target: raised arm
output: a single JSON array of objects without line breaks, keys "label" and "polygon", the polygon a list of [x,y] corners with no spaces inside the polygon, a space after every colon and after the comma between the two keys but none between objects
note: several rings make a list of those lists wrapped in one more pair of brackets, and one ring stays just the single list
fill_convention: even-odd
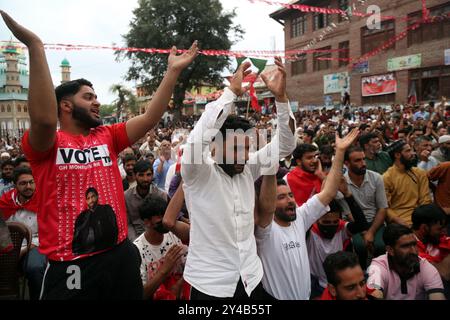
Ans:
[{"label": "raised arm", "polygon": [[177,190],[172,198],[169,203],[163,218],[163,225],[177,236],[184,244],[188,244],[189,242],[190,225],[184,222],[177,220],[178,213],[182,210],[183,205],[184,201],[184,192],[182,187],[183,183],[182,180]]},{"label": "raised arm", "polygon": [[248,163],[252,172],[254,179],[258,179],[262,174],[267,175],[274,174],[274,172],[270,172],[280,160],[292,154],[296,146],[296,139],[295,134],[296,130],[295,125],[296,123],[288,99],[286,91],[286,71],[280,57],[274,59],[277,66],[277,71],[274,76],[270,79],[265,75],[261,73],[261,77],[270,91],[275,95],[278,119],[278,124],[276,134],[270,143],[255,153],[251,156]]},{"label": "raised arm", "polygon": [[28,102],[28,108],[31,122],[29,136],[29,141],[33,149],[37,151],[47,151],[54,145],[56,134],[58,115],[56,97],[45,53],[44,46],[40,38],[32,32],[20,25],[15,21],[6,13],[0,10],[2,16],[5,23],[16,38],[27,46],[29,52],[30,68],[30,72]]},{"label": "raised arm", "polygon": [[155,127],[163,115],[171,98],[175,85],[180,74],[194,59],[198,54],[197,40],[192,45],[190,49],[181,55],[177,56],[177,48],[173,47],[169,56],[168,63],[168,70],[156,92],[148,106],[147,110],[144,114],[131,119],[127,123],[126,127],[129,140],[133,144],[142,137],[150,130]]},{"label": "raised arm", "polygon": [[323,205],[327,205],[334,199],[336,195],[341,181],[344,156],[346,149],[352,145],[352,144],[357,138],[359,134],[359,129],[353,129],[347,136],[342,139],[336,134],[336,154],[330,171],[325,182],[325,184],[322,190],[318,195],[319,199]]},{"label": "raised arm", "polygon": [[274,213],[276,209],[277,187],[277,180],[276,175],[267,175],[263,177],[260,193],[258,198],[257,213],[257,225],[262,228],[265,228],[272,222]]},{"label": "raised arm", "polygon": [[245,91],[242,87],[242,82],[245,77],[251,73],[250,69],[251,64],[247,62],[240,66],[230,82],[229,88],[225,88],[224,93],[218,100],[208,104],[205,109],[205,111],[189,135],[183,152],[181,173],[185,183],[190,183],[198,175],[199,165],[205,164],[207,150],[213,139],[219,131],[230,113],[231,113],[234,100],[237,96],[241,96]]}]

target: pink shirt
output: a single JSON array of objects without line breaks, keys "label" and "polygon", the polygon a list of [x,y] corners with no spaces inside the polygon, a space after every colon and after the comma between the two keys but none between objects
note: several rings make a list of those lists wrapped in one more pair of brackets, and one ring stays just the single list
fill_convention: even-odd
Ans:
[{"label": "pink shirt", "polygon": [[379,289],[383,291],[386,300],[424,300],[428,299],[428,294],[435,292],[443,292],[443,284],[440,276],[436,268],[426,260],[420,257],[420,272],[409,279],[402,285],[402,281],[399,276],[395,271],[390,269],[387,254],[387,253],[372,260],[372,262],[368,269],[369,279],[368,277],[367,286],[372,289]]}]

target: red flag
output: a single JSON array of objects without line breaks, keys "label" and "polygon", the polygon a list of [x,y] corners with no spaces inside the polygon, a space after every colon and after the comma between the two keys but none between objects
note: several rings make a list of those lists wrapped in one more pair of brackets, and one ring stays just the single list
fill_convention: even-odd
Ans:
[{"label": "red flag", "polygon": [[257,112],[261,112],[262,111],[262,107],[259,105],[258,100],[256,93],[256,91],[254,87],[254,83],[252,82],[250,86],[250,90],[249,92],[251,100],[251,105],[253,109]]}]

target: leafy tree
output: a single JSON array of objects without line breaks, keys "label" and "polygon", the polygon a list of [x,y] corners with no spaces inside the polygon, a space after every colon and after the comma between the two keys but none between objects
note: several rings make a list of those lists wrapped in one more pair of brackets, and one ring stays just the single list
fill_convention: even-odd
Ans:
[{"label": "leafy tree", "polygon": [[[174,44],[179,49],[187,49],[197,39],[201,50],[213,49],[224,50],[229,50],[234,43],[242,38],[243,31],[239,25],[234,25],[232,20],[236,15],[235,10],[228,12],[224,12],[221,2],[217,0],[140,0],[138,8],[134,10],[134,17],[130,24],[130,30],[124,37],[128,47],[151,48],[171,48]],[[193,63],[180,76],[174,91],[174,104],[177,111],[183,104],[186,91],[205,83],[217,86],[221,85],[223,81],[220,73],[230,64],[230,60],[227,56],[213,57],[199,55]],[[167,55],[138,52],[116,52],[116,56],[119,61],[125,57],[131,60],[132,64],[128,71],[126,80],[140,80],[150,92],[154,92],[162,81],[167,67]]]},{"label": "leafy tree", "polygon": [[100,110],[100,115],[103,119],[103,117],[112,116],[116,108],[116,106],[114,105],[101,105]]},{"label": "leafy tree", "polygon": [[136,96],[127,88],[120,84],[115,84],[111,86],[110,91],[118,95],[118,99],[113,102],[115,105],[117,122],[121,122],[121,117],[123,110],[127,110],[135,114],[138,112],[138,104]]}]

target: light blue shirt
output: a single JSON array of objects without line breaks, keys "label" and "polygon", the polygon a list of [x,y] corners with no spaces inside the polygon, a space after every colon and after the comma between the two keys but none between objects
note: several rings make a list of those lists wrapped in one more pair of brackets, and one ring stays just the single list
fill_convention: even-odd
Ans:
[{"label": "light blue shirt", "polygon": [[154,177],[154,184],[156,184],[160,189],[164,190],[165,188],[165,184],[167,173],[171,165],[174,164],[174,161],[170,159],[170,160],[165,161],[163,165],[163,171],[159,174],[157,170],[161,161],[159,160],[161,159],[156,159],[153,165]]}]

